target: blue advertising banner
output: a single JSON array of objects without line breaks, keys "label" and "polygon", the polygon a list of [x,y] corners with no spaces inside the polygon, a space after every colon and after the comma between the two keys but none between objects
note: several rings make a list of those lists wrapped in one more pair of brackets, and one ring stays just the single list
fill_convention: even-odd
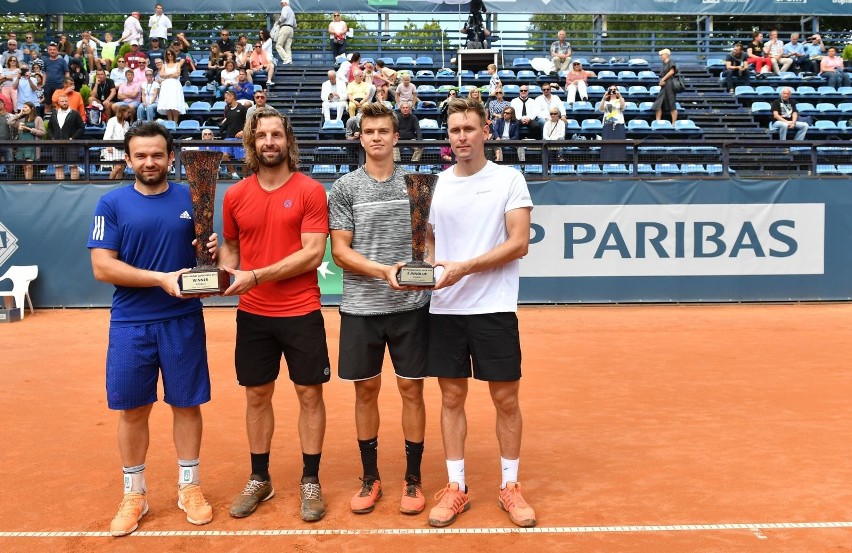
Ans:
[{"label": "blue advertising banner", "polygon": [[[567,13],[590,14],[626,13],[641,14],[722,14],[726,15],[747,14],[778,15],[852,15],[852,0],[636,0],[628,4],[621,0],[601,0],[594,2],[582,0],[485,0],[489,11],[499,13]],[[332,3],[315,0],[289,0],[296,14],[308,12],[328,13],[333,9],[348,13],[431,13],[468,11],[469,0],[338,0]],[[0,5],[6,13],[63,14],[80,13],[129,13],[140,8],[137,0],[72,0],[56,4],[48,0],[0,0]],[[280,3],[270,0],[174,0],[165,3],[166,13],[254,13],[277,12],[280,8]],[[151,10],[151,5],[141,10]]]},{"label": "blue advertising banner", "polygon": [[[609,181],[529,183],[534,203],[530,251],[521,263],[521,301],[525,303],[694,302],[828,300],[852,299],[852,183],[846,180],[805,178],[784,180]],[[101,195],[116,185],[61,185],[0,185],[0,275],[11,265],[39,265],[39,278],[31,286],[33,301],[41,307],[109,306],[113,287],[93,280],[86,243],[94,208]],[[338,304],[341,291],[341,272],[327,251],[318,274],[325,304]],[[234,299],[212,298],[205,303],[216,305],[234,305]],[[219,211],[227,185],[219,184],[216,205]],[[213,227],[221,232],[221,213],[216,213]]]}]

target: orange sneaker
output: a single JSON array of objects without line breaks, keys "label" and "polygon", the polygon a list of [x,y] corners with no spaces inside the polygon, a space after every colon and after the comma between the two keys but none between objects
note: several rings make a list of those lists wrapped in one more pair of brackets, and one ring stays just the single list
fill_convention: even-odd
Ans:
[{"label": "orange sneaker", "polygon": [[408,515],[416,515],[422,513],[425,508],[426,502],[425,497],[422,491],[422,486],[419,479],[410,481],[406,479],[403,485],[402,496],[400,506],[400,513]]},{"label": "orange sneaker", "polygon": [[350,507],[352,512],[358,514],[366,514],[373,511],[377,500],[382,497],[382,492],[380,480],[361,478],[362,484],[360,491],[353,496],[350,502]]},{"label": "orange sneaker", "polygon": [[212,507],[205,498],[199,486],[195,484],[188,484],[179,489],[178,507],[187,514],[187,521],[196,525],[202,525],[211,522],[213,517],[213,511]]},{"label": "orange sneaker", "polygon": [[459,488],[458,483],[450,483],[435,495],[436,500],[440,499],[439,503],[430,510],[428,522],[431,526],[438,527],[444,527],[453,523],[458,515],[470,509],[470,505],[467,487],[463,493]]},{"label": "orange sneaker", "polygon": [[536,525],[535,513],[533,509],[524,499],[521,493],[521,488],[519,482],[508,482],[506,487],[499,492],[499,505],[504,511],[508,512],[511,522],[521,527],[532,527]]},{"label": "orange sneaker", "polygon": [[115,537],[128,535],[138,528],[138,522],[148,511],[148,504],[144,493],[131,492],[125,494],[119,508],[118,512],[113,519],[110,526],[110,534]]}]

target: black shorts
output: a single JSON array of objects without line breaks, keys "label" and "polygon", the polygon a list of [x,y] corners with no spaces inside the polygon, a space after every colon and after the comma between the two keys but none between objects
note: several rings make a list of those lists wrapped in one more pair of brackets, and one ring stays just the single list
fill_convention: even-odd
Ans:
[{"label": "black shorts", "polygon": [[259,386],[275,381],[279,376],[282,352],[286,361],[291,381],[298,385],[309,386],[328,382],[330,378],[330,368],[323,317],[320,309],[302,316],[286,317],[271,317],[257,315],[237,310],[237,332],[235,354],[235,364],[238,383],[243,386]]},{"label": "black shorts", "polygon": [[487,314],[462,315],[431,314],[429,322],[430,333],[427,372],[429,376],[447,378],[468,378],[472,376],[479,380],[499,382],[518,381],[521,377],[521,354],[517,315],[513,311]]},{"label": "black shorts", "polygon": [[381,374],[386,344],[389,351],[395,373],[399,377],[407,379],[421,379],[426,377],[426,366],[428,342],[429,304],[412,311],[384,315],[360,316],[341,313],[340,339],[338,371],[340,379],[354,381],[371,379]]}]

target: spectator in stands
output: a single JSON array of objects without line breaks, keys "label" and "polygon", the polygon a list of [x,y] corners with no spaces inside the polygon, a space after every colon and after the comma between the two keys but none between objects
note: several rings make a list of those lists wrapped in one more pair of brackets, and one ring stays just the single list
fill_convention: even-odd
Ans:
[{"label": "spectator in stands", "polygon": [[222,99],[224,92],[230,87],[237,83],[239,72],[236,68],[235,61],[228,59],[225,64],[225,69],[220,74],[220,86],[218,86],[215,96],[217,100]]},{"label": "spectator in stands", "polygon": [[727,55],[725,62],[726,68],[724,72],[726,87],[730,93],[734,93],[734,80],[740,81],[745,85],[750,85],[750,66],[747,61],[747,55],[743,50],[743,46],[741,42],[737,42],[734,46],[733,50]]},{"label": "spectator in stands", "polygon": [[763,35],[761,31],[755,31],[753,34],[753,39],[747,48],[747,63],[753,64],[757,75],[762,75],[761,74],[765,65],[768,72],[771,65],[771,60],[767,59],[764,52]]},{"label": "spectator in stands", "polygon": [[796,129],[795,141],[804,140],[806,134],[809,127],[807,123],[798,120],[798,114],[796,106],[796,101],[791,98],[792,90],[790,87],[783,87],[780,93],[780,97],[772,102],[771,106],[773,119],[771,127],[778,130],[780,140],[786,140],[789,129]]},{"label": "spectator in stands", "polygon": [[249,54],[246,53],[243,45],[239,42],[235,44],[234,59],[237,69],[243,69],[249,67]]},{"label": "spectator in stands", "polygon": [[[69,97],[63,91],[59,91],[56,100],[57,110],[49,120],[47,128],[47,136],[49,140],[78,140],[83,139],[85,130],[85,123],[79,112],[69,108]],[[65,166],[62,161],[70,163],[70,176],[72,180],[79,180],[79,168],[80,152],[78,147],[68,147],[54,153],[58,155],[55,167],[55,179],[59,181],[64,180]]]},{"label": "spectator in stands", "polygon": [[563,121],[567,120],[565,106],[559,97],[552,92],[552,85],[549,83],[544,83],[541,88],[543,94],[536,99],[536,116],[539,120],[539,124],[542,128],[544,124],[549,118],[549,113],[552,108],[556,108],[560,112],[560,117]]},{"label": "spectator in stands", "polygon": [[443,128],[446,124],[448,107],[450,102],[458,98],[458,92],[455,88],[448,90],[448,94],[445,99],[441,101],[438,107],[441,124]]},{"label": "spectator in stands", "polygon": [[144,32],[140,22],[140,12],[134,11],[125,19],[122,36],[120,37],[119,42],[127,42],[132,45],[140,46],[143,42],[144,36]]},{"label": "spectator in stands", "polygon": [[558,40],[553,42],[550,49],[551,59],[554,64],[556,72],[563,71],[567,71],[571,67],[572,51],[571,44],[566,39],[566,34],[565,30],[559,30],[557,34]]},{"label": "spectator in stands", "polygon": [[74,88],[78,93],[82,89],[83,85],[89,85],[89,74],[84,71],[81,61],[73,58],[69,63],[69,76],[74,80]]},{"label": "spectator in stands", "polygon": [[92,109],[99,111],[97,118],[89,116],[90,123],[94,125],[100,124],[101,120],[108,120],[112,115],[112,104],[117,98],[117,87],[112,79],[106,77],[106,73],[104,69],[97,69],[96,74],[95,81],[92,87],[87,106],[90,114]]},{"label": "spectator in stands", "polygon": [[16,40],[9,40],[7,43],[7,48],[5,52],[0,57],[0,63],[4,67],[6,67],[7,63],[10,58],[16,58],[20,66],[25,60],[25,55],[22,49],[18,49]]},{"label": "spectator in stands", "polygon": [[154,69],[153,67],[154,74],[154,78],[156,82],[161,83],[163,79],[159,76],[162,71],[164,66],[164,62],[162,58],[154,60]]},{"label": "spectator in stands", "polygon": [[265,107],[269,107],[273,109],[272,106],[267,106],[267,96],[264,90],[261,89],[254,92],[254,104],[247,109],[246,115],[246,119],[250,120],[253,113],[257,110]]},{"label": "spectator in stands", "polygon": [[328,33],[330,40],[332,53],[334,59],[345,53],[346,41],[348,29],[348,26],[345,20],[343,20],[339,11],[335,11],[333,14],[332,19],[328,26]]},{"label": "spectator in stands", "polygon": [[825,46],[820,34],[815,34],[810,37],[807,44],[804,45],[804,50],[808,57],[809,62],[808,71],[814,74],[818,74],[820,71],[820,64],[825,55]]},{"label": "spectator in stands", "polygon": [[790,35],[790,42],[784,45],[783,53],[784,53],[785,58],[792,60],[791,69],[795,71],[808,71],[810,64],[808,56],[805,52],[805,48],[803,43],[799,42],[800,34],[801,33],[795,32]]},{"label": "spectator in stands", "polygon": [[[25,102],[22,107],[18,116],[10,121],[14,125],[17,127],[17,141],[24,142],[41,140],[46,134],[44,123],[41,117],[38,116],[36,105],[31,102]],[[40,153],[36,147],[17,147],[15,153],[15,160],[20,161],[29,162],[24,165],[24,178],[28,181],[33,180],[33,161],[37,161]]]},{"label": "spectator in stands", "polygon": [[9,98],[12,106],[12,111],[16,110],[17,102],[17,87],[15,86],[21,74],[20,62],[18,57],[12,56],[7,59],[0,74],[0,93]]},{"label": "spectator in stands", "polygon": [[565,79],[566,100],[570,106],[572,106],[578,93],[581,101],[588,101],[588,93],[587,89],[589,77],[596,77],[595,72],[584,70],[580,61],[574,61],[571,65],[571,69],[565,73]]},{"label": "spectator in stands", "polygon": [[[216,146],[202,146],[198,149],[208,151],[221,151],[223,154],[222,161],[227,163],[227,162],[231,161],[231,154],[232,149],[228,147]],[[215,139],[213,129],[205,128],[201,132],[201,141],[214,141]],[[227,168],[230,165],[226,165]]]},{"label": "spectator in stands", "polygon": [[34,42],[34,36],[32,32],[27,32],[25,38],[26,42],[21,45],[21,49],[24,55],[24,62],[28,63],[40,57],[41,57],[41,50],[39,45]]},{"label": "spectator in stands", "polygon": [[442,146],[440,152],[440,156],[443,163],[442,169],[446,170],[453,164],[454,164],[456,160],[454,152],[452,150],[451,146]]},{"label": "spectator in stands", "polygon": [[376,60],[376,76],[385,82],[383,83],[374,83],[377,87],[384,88],[389,100],[396,101],[395,89],[398,83],[398,75],[396,71],[386,66],[383,60]]},{"label": "spectator in stands", "polygon": [[73,56],[75,49],[74,45],[70,42],[66,34],[60,34],[58,44],[59,54],[64,58],[67,63],[70,59]]},{"label": "spectator in stands", "polygon": [[108,72],[112,70],[118,51],[120,44],[118,41],[113,41],[113,35],[109,32],[104,32],[104,40],[102,41],[93,35],[92,39],[101,46],[101,62],[105,67]]},{"label": "spectator in stands", "polygon": [[154,60],[163,58],[165,51],[161,46],[161,39],[157,37],[151,37],[150,41],[151,45],[149,49],[146,54],[150,62],[154,64]]},{"label": "spectator in stands", "polygon": [[142,65],[142,61],[147,59],[147,55],[140,48],[140,44],[131,44],[131,50],[124,55],[124,58],[127,64],[127,68],[131,69],[135,69]]},{"label": "spectator in stands", "polygon": [[[502,86],[498,86],[493,95],[486,105],[486,112],[488,116],[488,123],[490,124],[497,120],[502,120],[507,108],[511,107],[510,102],[504,99],[504,92]],[[517,123],[517,118],[513,120]]]},{"label": "spectator in stands", "polygon": [[832,46],[828,48],[826,57],[823,58],[820,63],[820,75],[826,78],[828,86],[837,88],[841,86],[850,86],[850,75],[844,71],[844,63],[842,58],[838,56],[836,48]]},{"label": "spectator in stands", "polygon": [[195,62],[191,55],[191,54],[182,51],[182,43],[178,41],[173,41],[168,49],[175,53],[175,56],[178,61],[182,61],[180,78],[185,84],[189,84],[190,82],[189,76],[191,72],[196,70]]},{"label": "spectator in stands", "polygon": [[45,80],[44,91],[44,95],[47,102],[52,103],[52,100],[54,91],[62,87],[64,78],[69,76],[69,70],[67,62],[59,55],[58,45],[55,43],[50,43],[47,48],[48,55],[44,60]]},{"label": "spectator in stands", "polygon": [[175,36],[175,40],[172,42],[177,42],[179,45],[180,52],[186,54],[192,49],[192,45],[186,37],[184,32],[178,32]]},{"label": "spectator in stands", "polygon": [[276,49],[281,60],[282,65],[292,64],[292,56],[291,51],[294,32],[297,23],[295,14],[290,6],[288,0],[281,0],[280,4],[282,7],[278,23],[280,28],[276,45]]},{"label": "spectator in stands", "polygon": [[354,74],[354,81],[347,84],[347,98],[350,117],[354,117],[359,108],[364,104],[368,102],[368,96],[370,92],[370,87],[363,79],[363,72],[359,69]]},{"label": "spectator in stands", "polygon": [[160,93],[160,84],[154,80],[154,71],[150,68],[145,71],[145,81],[141,88],[141,102],[137,108],[137,112],[136,121],[152,121],[156,119],[159,91]]},{"label": "spectator in stands", "polygon": [[148,68],[149,70],[148,61],[147,59],[141,62],[134,70],[134,81],[140,83],[145,83],[145,73]]},{"label": "spectator in stands", "polygon": [[172,28],[172,23],[169,17],[164,14],[163,5],[158,2],[155,6],[155,12],[149,19],[148,25],[150,30],[149,32],[149,36],[152,41],[155,37],[165,44],[168,40],[168,35]]},{"label": "spectator in stands", "polygon": [[253,51],[250,56],[249,69],[253,74],[259,71],[265,72],[267,76],[266,82],[267,88],[275,84],[272,80],[274,72],[274,66],[270,58],[268,58],[263,48],[263,42],[257,40],[254,44]]},{"label": "spectator in stands", "polygon": [[13,84],[13,88],[17,91],[17,101],[14,106],[16,111],[20,111],[25,103],[30,102],[37,106],[41,103],[38,94],[41,88],[39,82],[38,76],[33,74],[26,66],[23,66],[19,76]]},{"label": "spectator in stands", "polygon": [[174,50],[170,49],[165,52],[163,64],[163,68],[160,73],[161,85],[157,103],[157,109],[158,113],[166,115],[169,121],[173,121],[177,124],[181,115],[186,112],[186,104],[182,86],[180,80],[182,67],[185,61],[178,58]]},{"label": "spectator in stands", "polygon": [[220,50],[223,54],[227,52],[235,52],[235,46],[234,42],[230,37],[230,33],[227,28],[223,28],[220,32],[220,38],[216,42]]},{"label": "spectator in stands", "polygon": [[413,105],[416,105],[418,101],[416,86],[411,81],[411,73],[406,72],[402,73],[401,82],[397,87],[395,93],[395,97],[397,104],[401,104],[403,102],[409,102]]},{"label": "spectator in stands", "polygon": [[119,58],[116,62],[116,66],[110,73],[110,79],[114,82],[116,86],[126,83],[126,79],[127,63],[124,58]]},{"label": "spectator in stands", "polygon": [[[412,112],[412,103],[407,101],[400,101],[399,106],[399,112],[397,116],[398,122],[398,132],[399,140],[413,140],[422,141],[422,134],[418,119]],[[419,162],[422,154],[422,148],[415,147],[410,161],[414,163]],[[394,147],[394,162],[401,162],[401,153],[399,147]]]},{"label": "spectator in stands", "polygon": [[390,109],[394,109],[394,104],[387,98],[387,94],[385,90],[381,88],[377,88],[375,97],[373,102],[380,103]]},{"label": "spectator in stands", "polygon": [[676,122],[678,114],[676,99],[676,93],[674,89],[674,78],[677,74],[677,67],[671,59],[671,51],[666,48],[658,52],[663,65],[660,71],[660,78],[659,85],[661,88],[655,101],[653,107],[656,113],[656,120],[661,120],[663,111],[670,113],[672,124]]},{"label": "spectator in stands", "polygon": [[262,44],[262,48],[266,56],[273,68],[277,65],[277,60],[274,55],[273,48],[273,41],[270,34],[269,30],[265,28],[262,28],[259,33],[260,41]]},{"label": "spectator in stands", "polygon": [[[13,116],[4,101],[0,101],[0,142],[10,141],[15,139],[15,130],[14,126],[11,122]],[[11,161],[13,157],[13,149],[5,146],[0,146],[0,161]]]},{"label": "spectator in stands", "polygon": [[242,138],[242,132],[245,124],[247,111],[248,107],[237,101],[235,92],[232,90],[226,90],[224,95],[226,106],[223,118],[220,124],[220,136],[225,139],[234,138]]},{"label": "spectator in stands", "polygon": [[134,80],[134,71],[128,68],[125,72],[126,82],[118,86],[118,92],[117,97],[119,101],[114,103],[114,110],[120,104],[128,106],[135,112],[141,101],[141,83]]},{"label": "spectator in stands", "polygon": [[236,94],[237,101],[249,107],[253,104],[254,93],[255,89],[253,83],[249,82],[246,69],[239,69],[237,81],[231,88]]},{"label": "spectator in stands", "polygon": [[[514,110],[509,104],[501,113],[496,116],[491,124],[491,133],[492,139],[496,141],[503,140],[519,140],[519,125]],[[495,161],[499,162],[503,162],[503,148],[497,147],[495,150]]]},{"label": "spectator in stands", "polygon": [[565,122],[561,119],[559,111],[555,108],[551,108],[549,112],[549,117],[548,121],[544,123],[543,130],[543,139],[546,141],[561,140],[565,140]]},{"label": "spectator in stands", "polygon": [[353,52],[340,66],[338,69],[338,78],[342,80],[346,85],[354,80],[354,71],[360,69],[360,59],[361,57],[359,52]]},{"label": "spectator in stands", "polygon": [[489,73],[490,77],[488,88],[489,97],[493,97],[495,92],[498,87],[502,85],[501,81],[498,75],[498,69],[496,64],[489,64],[487,67],[487,72]]},{"label": "spectator in stands", "polygon": [[75,90],[75,85],[74,80],[70,77],[65,77],[63,80],[63,87],[53,93],[52,102],[55,106],[56,105],[60,95],[64,95],[71,109],[79,113],[84,123],[85,123],[87,119],[84,102],[80,93]]},{"label": "spectator in stands", "polygon": [[[598,110],[603,113],[603,119],[602,136],[604,140],[626,140],[624,109],[626,103],[617,86],[611,84],[598,106]],[[601,161],[608,162],[626,162],[626,151],[623,145],[604,145],[601,149]]]},{"label": "spectator in stands", "polygon": [[529,96],[529,84],[521,84],[519,88],[519,96],[511,101],[511,104],[517,114],[520,125],[521,134],[526,133],[531,138],[540,138],[543,125],[537,118],[538,110],[537,103],[533,98]]},{"label": "spectator in stands", "polygon": [[206,71],[206,78],[209,83],[216,83],[220,82],[221,71],[225,68],[225,63],[226,59],[218,44],[214,42],[210,47],[209,56],[208,67]]},{"label": "spectator in stands", "polygon": [[[130,126],[130,121],[132,117],[132,111],[130,107],[126,105],[119,105],[115,111],[115,115],[107,121],[106,128],[103,137],[104,141],[123,141],[126,133]],[[127,165],[124,159],[124,150],[120,148],[112,146],[107,146],[101,153],[101,159],[104,161],[113,161],[114,163],[109,178],[113,180],[117,180],[121,178]]]},{"label": "spectator in stands", "polygon": [[468,94],[468,98],[472,99],[480,103],[485,107],[485,102],[482,98],[481,92],[479,88],[474,87],[469,90]]},{"label": "spectator in stands", "polygon": [[358,140],[360,137],[360,129],[361,111],[359,106],[357,114],[353,117],[350,117],[347,121],[345,128],[345,140]]},{"label": "spectator in stands", "polygon": [[80,60],[84,63],[85,67],[88,72],[94,71],[101,66],[101,60],[98,56],[98,43],[93,39],[90,30],[82,31],[81,38],[76,44],[74,58]]},{"label": "spectator in stands", "polygon": [[346,87],[340,79],[338,79],[337,74],[334,70],[328,70],[328,78],[322,85],[321,89],[322,111],[324,117],[324,121],[330,121],[332,107],[336,112],[336,116],[334,120],[340,121],[344,110],[347,106],[347,101],[348,95]]},{"label": "spectator in stands", "polygon": [[784,43],[778,37],[778,30],[773,28],[770,32],[770,41],[765,44],[764,48],[764,52],[769,59],[771,64],[772,70],[777,76],[782,72],[787,71],[794,61],[788,57],[784,57]]}]

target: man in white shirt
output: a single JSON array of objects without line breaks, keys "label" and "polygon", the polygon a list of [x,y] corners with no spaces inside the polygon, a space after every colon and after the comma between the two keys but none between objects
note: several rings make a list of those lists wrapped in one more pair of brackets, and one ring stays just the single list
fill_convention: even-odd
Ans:
[{"label": "man in white shirt", "polygon": [[169,17],[164,14],[162,4],[158,3],[155,7],[155,14],[150,17],[148,25],[149,25],[149,38],[159,38],[162,45],[163,44],[167,44],[168,34],[171,31],[172,23]]},{"label": "man in white shirt", "polygon": [[91,37],[91,32],[87,30],[82,32],[81,36],[81,40],[76,43],[76,49],[74,57],[86,61],[86,68],[89,72],[97,70],[101,65],[101,61],[98,56],[97,42]]},{"label": "man in white shirt", "polygon": [[127,42],[132,45],[133,44],[141,45],[143,42],[144,32],[140,22],[140,12],[134,11],[125,21],[122,35],[118,42]]},{"label": "man in white shirt", "polygon": [[333,70],[328,70],[328,79],[323,83],[321,88],[322,110],[325,122],[331,120],[330,114],[331,108],[335,108],[336,112],[336,116],[334,120],[340,121],[342,117],[343,112],[346,108],[346,98],[347,94],[345,82],[337,78],[337,73]]},{"label": "man in white shirt", "polygon": [[127,68],[126,60],[123,58],[119,58],[116,62],[116,67],[112,69],[108,78],[112,79],[116,86],[117,87],[127,82],[126,76],[125,72]]},{"label": "man in white shirt", "polygon": [[428,523],[437,527],[447,526],[470,507],[465,477],[464,452],[467,425],[465,406],[470,377],[486,382],[496,411],[502,480],[498,500],[514,525],[529,527],[536,525],[535,512],[522,497],[518,476],[522,428],[522,418],[518,398],[521,373],[521,353],[517,314],[519,283],[519,260],[529,249],[531,198],[524,176],[512,167],[495,164],[486,160],[484,146],[489,133],[484,105],[470,98],[449,102],[447,125],[450,144],[457,163],[439,174],[429,216],[427,248],[436,271],[437,280],[430,303],[428,374],[437,378],[442,395],[441,425],[449,483],[437,496],[441,501],[430,511]]},{"label": "man in white shirt", "polygon": [[157,101],[160,88],[160,84],[154,80],[154,71],[147,67],[144,71],[145,81],[141,88],[141,102],[137,108],[137,121],[143,121],[145,120],[152,121],[156,119],[157,111]]},{"label": "man in white shirt", "polygon": [[789,57],[784,57],[784,43],[778,37],[778,30],[773,28],[770,32],[770,40],[764,45],[764,52],[770,56],[772,67],[772,71],[778,76],[782,72],[787,71],[794,61]]},{"label": "man in white shirt", "polygon": [[560,119],[566,120],[565,106],[559,97],[552,92],[552,85],[549,83],[545,83],[541,86],[542,90],[542,95],[535,99],[539,111],[534,115],[539,121],[542,126],[549,119],[549,115],[551,108],[556,108],[560,114]]}]

